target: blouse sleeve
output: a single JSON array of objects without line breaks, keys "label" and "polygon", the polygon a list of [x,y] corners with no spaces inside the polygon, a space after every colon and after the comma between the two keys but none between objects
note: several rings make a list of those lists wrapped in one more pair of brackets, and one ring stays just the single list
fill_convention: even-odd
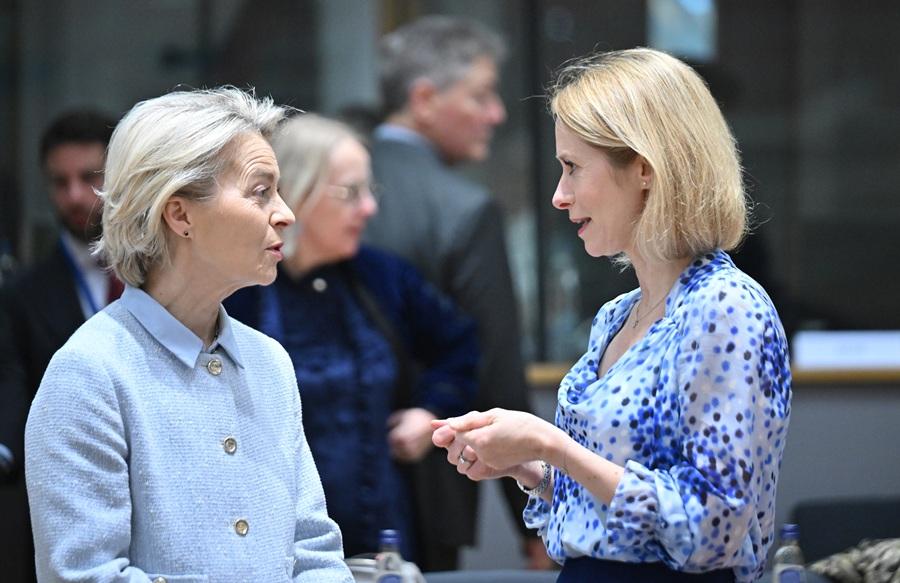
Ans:
[{"label": "blouse sleeve", "polygon": [[770,300],[744,283],[729,282],[704,292],[702,305],[691,307],[672,357],[678,387],[671,406],[680,418],[678,435],[662,436],[672,441],[676,459],[660,459],[653,469],[629,460],[609,508],[607,528],[611,542],[625,547],[636,546],[679,571],[695,572],[731,567],[753,556],[768,545],[774,516],[774,493],[787,427],[790,403],[790,374],[784,333]]},{"label": "blouse sleeve", "polygon": [[403,265],[401,271],[403,300],[402,317],[407,336],[406,342],[413,360],[425,367],[418,379],[413,401],[418,406],[430,410],[440,418],[462,414],[473,407],[476,393],[479,356],[476,327],[473,320],[461,312],[455,304],[424,279],[412,265]]},{"label": "blouse sleeve", "polygon": [[51,361],[31,409],[26,426],[25,440],[26,458],[26,480],[31,508],[38,578],[43,581],[65,582],[69,581],[148,582],[149,576],[129,563],[129,549],[131,538],[131,502],[128,467],[128,449],[115,392],[104,370],[91,355],[61,350]]}]

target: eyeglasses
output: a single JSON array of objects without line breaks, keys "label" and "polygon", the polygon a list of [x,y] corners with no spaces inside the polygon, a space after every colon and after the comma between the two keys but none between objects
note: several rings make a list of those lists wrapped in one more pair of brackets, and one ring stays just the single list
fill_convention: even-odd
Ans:
[{"label": "eyeglasses", "polygon": [[365,194],[368,194],[377,202],[379,198],[378,186],[368,181],[349,185],[331,184],[332,189],[329,190],[329,195],[342,201],[349,205],[355,206],[360,204]]}]

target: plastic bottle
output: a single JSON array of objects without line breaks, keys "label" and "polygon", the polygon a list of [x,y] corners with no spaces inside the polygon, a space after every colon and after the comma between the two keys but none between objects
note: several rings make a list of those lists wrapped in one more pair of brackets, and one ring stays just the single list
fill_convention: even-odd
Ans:
[{"label": "plastic bottle", "polygon": [[400,539],[399,532],[391,529],[385,529],[380,531],[380,551],[376,556],[376,564],[378,575],[377,583],[402,583],[403,579],[402,567],[404,562],[399,550]]},{"label": "plastic bottle", "polygon": [[781,531],[781,538],[780,545],[774,554],[773,583],[806,583],[806,573],[803,555],[799,545],[799,527],[795,524],[783,524]]}]

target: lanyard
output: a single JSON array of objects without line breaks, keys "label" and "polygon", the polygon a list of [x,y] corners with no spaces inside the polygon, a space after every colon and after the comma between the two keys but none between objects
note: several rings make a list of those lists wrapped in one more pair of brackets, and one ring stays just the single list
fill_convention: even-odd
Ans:
[{"label": "lanyard", "polygon": [[91,316],[100,311],[97,302],[91,293],[83,274],[66,246],[60,238],[58,243],[61,249],[72,274],[79,292],[84,296],[91,310]]}]

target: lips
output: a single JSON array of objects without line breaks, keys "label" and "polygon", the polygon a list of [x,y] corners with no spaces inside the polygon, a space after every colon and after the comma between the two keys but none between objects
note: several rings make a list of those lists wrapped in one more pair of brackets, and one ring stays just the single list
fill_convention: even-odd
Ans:
[{"label": "lips", "polygon": [[280,260],[284,258],[282,250],[283,244],[280,242],[267,248],[267,251],[271,252],[276,255],[277,259]]},{"label": "lips", "polygon": [[578,225],[578,235],[581,235],[591,221],[591,219],[587,217],[583,218],[574,218],[570,217],[570,221]]}]

